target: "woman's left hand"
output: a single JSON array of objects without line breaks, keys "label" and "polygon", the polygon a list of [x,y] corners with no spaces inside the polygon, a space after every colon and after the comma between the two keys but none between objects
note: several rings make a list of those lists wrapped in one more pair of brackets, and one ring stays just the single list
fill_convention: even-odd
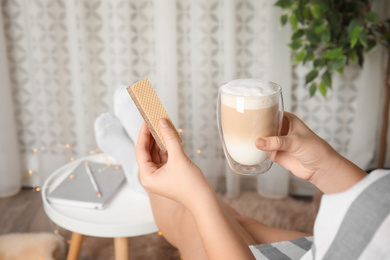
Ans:
[{"label": "woman's left hand", "polygon": [[210,194],[212,189],[202,172],[185,154],[181,146],[180,141],[173,127],[165,119],[160,119],[159,124],[159,128],[167,148],[167,152],[161,151],[151,134],[145,122],[141,129],[136,149],[136,154],[140,172],[140,181],[147,191],[173,200],[187,207],[193,206],[195,199],[203,194]]}]

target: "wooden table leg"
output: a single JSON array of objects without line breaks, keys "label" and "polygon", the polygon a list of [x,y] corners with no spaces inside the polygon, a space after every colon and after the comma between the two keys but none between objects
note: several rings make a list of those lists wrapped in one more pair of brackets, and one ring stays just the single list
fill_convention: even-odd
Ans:
[{"label": "wooden table leg", "polygon": [[81,234],[74,232],[72,234],[71,242],[68,253],[67,260],[77,260],[78,258],[84,236]]},{"label": "wooden table leg", "polygon": [[129,258],[128,239],[127,237],[117,237],[114,239],[115,249],[115,259],[118,260],[128,260]]}]

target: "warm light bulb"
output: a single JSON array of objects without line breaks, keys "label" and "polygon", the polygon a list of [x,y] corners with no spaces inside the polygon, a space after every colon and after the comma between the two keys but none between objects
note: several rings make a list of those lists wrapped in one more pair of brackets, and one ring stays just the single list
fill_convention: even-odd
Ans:
[{"label": "warm light bulb", "polygon": [[28,171],[29,175],[32,175],[34,173],[32,172],[34,171],[30,170]]},{"label": "warm light bulb", "polygon": [[72,163],[74,161],[74,157],[71,157],[70,160]]},{"label": "warm light bulb", "polygon": [[68,177],[71,179],[75,178],[74,177],[74,175],[72,174]]},{"label": "warm light bulb", "polygon": [[36,189],[37,193],[38,192],[41,190],[38,186]]},{"label": "warm light bulb", "polygon": [[158,235],[162,236],[160,235],[164,234],[160,231],[158,233]]},{"label": "warm light bulb", "polygon": [[54,233],[57,234],[60,232],[56,229],[55,231],[54,229]]},{"label": "warm light bulb", "polygon": [[35,153],[39,150],[36,148],[34,148],[33,151]]},{"label": "warm light bulb", "polygon": [[201,152],[201,150],[198,149],[197,152],[199,155]]},{"label": "warm light bulb", "polygon": [[66,148],[70,148],[70,145],[68,144],[65,145]]},{"label": "warm light bulb", "polygon": [[178,132],[181,133],[184,131],[182,129],[178,129]]},{"label": "warm light bulb", "polygon": [[119,166],[117,166],[119,165],[115,166],[115,170],[119,170]]}]

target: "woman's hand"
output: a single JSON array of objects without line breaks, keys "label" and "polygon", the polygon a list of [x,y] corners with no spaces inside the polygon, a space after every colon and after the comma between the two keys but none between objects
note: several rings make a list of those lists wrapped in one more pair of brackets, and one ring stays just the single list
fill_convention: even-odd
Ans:
[{"label": "woman's hand", "polygon": [[270,159],[284,167],[298,177],[309,181],[316,185],[319,189],[326,193],[330,193],[339,192],[347,189],[360,180],[366,175],[364,171],[340,155],[325,141],[318,136],[312,131],[297,117],[291,113],[285,112],[282,128],[281,136],[276,136],[261,138],[256,141],[256,147],[262,150],[271,152]]},{"label": "woman's hand", "polygon": [[162,118],[159,122],[159,127],[168,151],[166,152],[161,151],[152,136],[145,122],[141,129],[136,149],[136,154],[140,172],[140,182],[148,192],[154,193],[173,200],[187,207],[193,206],[196,201],[194,198],[201,198],[202,195],[207,196],[212,193],[212,189],[202,172],[185,154],[175,131],[169,123]]},{"label": "woman's hand", "polygon": [[139,137],[136,150],[137,160],[140,171],[140,180],[142,184],[148,191],[173,200],[181,204],[191,212],[195,222],[207,254],[208,259],[255,259],[241,235],[232,225],[225,211],[219,202],[216,195],[209,184],[201,171],[184,153],[174,129],[170,126],[166,120],[160,120],[159,124],[160,130],[167,148],[167,153],[161,151],[151,135],[151,134],[145,123],[142,127]]}]

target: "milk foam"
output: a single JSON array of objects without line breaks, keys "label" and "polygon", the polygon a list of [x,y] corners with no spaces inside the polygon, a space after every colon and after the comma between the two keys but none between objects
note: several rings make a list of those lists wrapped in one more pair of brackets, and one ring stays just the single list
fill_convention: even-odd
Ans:
[{"label": "milk foam", "polygon": [[279,100],[278,94],[281,90],[280,86],[274,83],[257,79],[239,79],[230,82],[220,87],[221,97],[221,102],[226,105],[230,107],[240,109],[239,107],[243,107],[245,109],[260,109],[270,107],[278,104]]}]

